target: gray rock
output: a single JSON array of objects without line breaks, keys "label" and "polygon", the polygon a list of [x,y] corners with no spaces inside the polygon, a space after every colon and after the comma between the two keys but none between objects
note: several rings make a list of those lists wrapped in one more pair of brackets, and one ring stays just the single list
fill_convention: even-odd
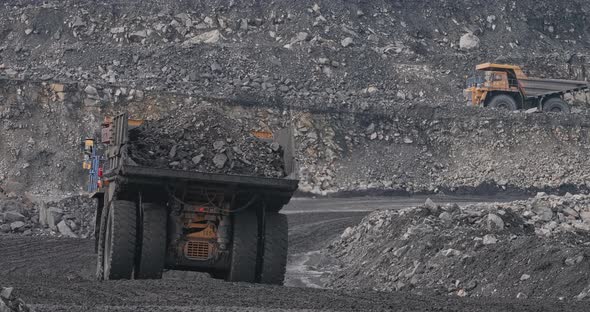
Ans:
[{"label": "gray rock", "polygon": [[436,214],[438,212],[439,206],[433,202],[430,198],[427,198],[424,205],[432,214]]},{"label": "gray rock", "polygon": [[139,42],[140,41],[148,37],[148,32],[145,30],[139,30],[141,31],[136,31],[129,34],[129,36],[128,36],[130,40]]},{"label": "gray rock", "polygon": [[408,251],[409,247],[410,246],[406,246],[408,245],[401,247],[395,250],[393,253],[394,256],[399,258],[400,257],[401,257]]},{"label": "gray rock", "polygon": [[215,62],[211,64],[211,67],[210,65],[212,71],[218,73],[222,71],[222,68],[220,64],[216,62]]},{"label": "gray rock", "polygon": [[5,300],[0,299],[0,312],[12,312],[13,310],[7,306],[5,302],[3,301]]},{"label": "gray rock", "polygon": [[17,221],[25,221],[25,216],[15,211],[7,211],[9,212],[5,212],[3,218],[5,222],[9,223]]},{"label": "gray rock", "polygon": [[63,210],[58,208],[53,207],[48,209],[47,214],[47,224],[52,230],[56,230],[57,229],[57,225],[62,219],[64,214]]},{"label": "gray rock", "polygon": [[442,212],[439,216],[440,219],[444,221],[452,221],[452,219],[453,219],[451,214],[450,213],[445,211],[446,212]]},{"label": "gray rock", "polygon": [[565,265],[570,266],[572,266],[581,263],[584,259],[584,255],[579,255],[577,256],[566,258],[565,262],[564,260]]},{"label": "gray rock", "polygon": [[25,223],[21,221],[15,221],[17,222],[12,222],[10,225],[12,231],[16,231],[22,229],[25,225]]},{"label": "gray rock", "polygon": [[535,200],[532,205],[532,209],[535,214],[543,221],[550,221],[553,217],[553,212],[548,202],[541,200]]},{"label": "gray rock", "polygon": [[219,153],[221,154],[217,154],[213,159],[213,162],[215,166],[219,169],[223,168],[228,159],[228,157],[223,153]]},{"label": "gray rock", "polygon": [[501,231],[503,230],[505,225],[503,220],[502,219],[502,218],[495,214],[489,213],[487,219],[487,227],[489,231]]},{"label": "gray rock", "polygon": [[65,220],[62,220],[62,221],[58,223],[57,227],[60,233],[65,236],[67,237],[76,238],[78,237],[71,229],[66,223]]},{"label": "gray rock", "polygon": [[477,36],[472,33],[468,33],[463,35],[460,39],[459,45],[461,50],[470,50],[478,48],[480,45],[480,40]]},{"label": "gray rock", "polygon": [[516,297],[518,299],[527,299],[528,297],[527,295],[521,292],[519,292]]},{"label": "gray rock", "polygon": [[466,284],[465,289],[467,291],[471,291],[477,287],[478,283],[476,280],[472,280]]},{"label": "gray rock", "polygon": [[220,150],[225,146],[225,142],[220,140],[219,141],[215,141],[213,144],[213,148],[216,150]]},{"label": "gray rock", "polygon": [[198,164],[203,160],[201,159],[205,156],[202,154],[196,156],[191,159],[193,163],[197,165]]},{"label": "gray rock", "polygon": [[520,281],[525,281],[531,278],[531,276],[527,274],[523,274],[520,279]]},{"label": "gray rock", "polygon": [[11,226],[8,224],[2,224],[4,225],[0,225],[0,232],[3,233],[9,233],[11,230]]},{"label": "gray rock", "polygon": [[297,35],[297,41],[306,41],[308,38],[308,33],[306,32],[299,32]]},{"label": "gray rock", "polygon": [[125,28],[123,27],[114,27],[110,29],[110,32],[113,34],[120,34],[125,32]]},{"label": "gray rock", "polygon": [[84,21],[81,17],[77,16],[78,17],[75,17],[73,22],[72,25],[73,28],[82,27],[86,26],[86,23]]},{"label": "gray rock", "polygon": [[170,150],[168,155],[170,159],[173,159],[176,155],[177,150],[178,146],[176,145],[174,145]]},{"label": "gray rock", "polygon": [[14,289],[13,287],[8,287],[6,288],[2,288],[2,290],[0,293],[0,298],[7,300],[9,300],[13,299],[12,297],[12,293]]},{"label": "gray rock", "polygon": [[86,94],[91,95],[98,95],[98,90],[94,87],[90,85],[88,85],[84,90]]},{"label": "gray rock", "polygon": [[274,152],[278,152],[279,151],[281,147],[279,143],[275,142],[274,142],[272,143],[271,143],[270,147]]},{"label": "gray rock", "polygon": [[483,237],[483,244],[486,245],[496,244],[498,240],[497,239],[494,235],[490,234],[488,234]]},{"label": "gray rock", "polygon": [[187,45],[204,44],[212,44],[217,43],[219,42],[221,38],[221,34],[219,30],[214,30],[209,32],[208,32],[198,35],[187,40],[182,44]]},{"label": "gray rock", "polygon": [[343,39],[341,42],[342,47],[346,47],[345,48],[353,44],[354,40],[350,37],[346,37],[348,38]]}]

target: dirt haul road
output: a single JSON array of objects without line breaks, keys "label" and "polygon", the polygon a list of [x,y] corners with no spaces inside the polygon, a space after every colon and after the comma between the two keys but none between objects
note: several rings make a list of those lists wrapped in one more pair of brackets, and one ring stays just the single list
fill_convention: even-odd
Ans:
[{"label": "dirt haul road", "polygon": [[[93,279],[95,258],[92,241],[84,240],[15,236],[0,236],[0,285],[15,287],[15,293],[38,311],[232,311],[307,311],[311,310],[332,311],[379,311],[383,310],[412,311],[586,311],[586,303],[528,300],[514,300],[483,298],[476,299],[414,294],[399,292],[350,291],[296,287],[276,287],[246,284],[235,284],[218,281],[204,275],[168,272],[164,279],[149,281],[118,281],[98,282]],[[368,212],[350,211],[350,207],[359,206],[368,211],[386,205],[386,199],[333,199],[311,200],[294,200],[285,210],[289,217],[290,227],[290,257],[288,285],[305,285],[305,278],[296,275],[295,255],[314,251],[322,248],[349,226],[356,224]],[[390,206],[403,205],[414,202],[422,202],[421,198],[413,200],[404,199],[388,199]],[[314,206],[321,212],[312,211]]]}]

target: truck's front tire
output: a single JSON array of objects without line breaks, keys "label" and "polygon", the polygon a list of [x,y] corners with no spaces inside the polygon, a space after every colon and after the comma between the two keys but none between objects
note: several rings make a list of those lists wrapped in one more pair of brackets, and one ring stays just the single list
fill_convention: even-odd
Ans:
[{"label": "truck's front tire", "polygon": [[232,282],[245,282],[254,283],[256,279],[257,247],[258,245],[258,218],[255,210],[251,209],[239,212],[233,216],[233,228],[232,247],[229,271],[225,280]]},{"label": "truck's front tire", "polygon": [[489,108],[513,111],[517,110],[518,108],[516,100],[512,97],[508,95],[504,94],[498,94],[493,97],[489,102],[488,106]]},{"label": "truck's front tire", "polygon": [[288,221],[286,215],[277,213],[270,213],[266,215],[265,232],[264,251],[260,282],[266,284],[283,285],[286,269],[288,250]]},{"label": "truck's front tire", "polygon": [[99,268],[97,273],[102,272],[104,280],[132,279],[135,264],[137,208],[134,202],[119,200],[115,200],[110,205],[106,218],[103,245],[99,247],[99,257],[103,256],[102,270]]},{"label": "truck's front tire", "polygon": [[570,108],[567,102],[566,102],[560,98],[555,97],[557,98],[551,98],[547,100],[543,103],[543,111],[545,112],[562,113],[570,113]]},{"label": "truck's front tire", "polygon": [[143,215],[142,225],[143,230],[141,238],[142,242],[138,270],[136,273],[136,278],[141,279],[161,279],[165,264],[166,248],[166,238],[167,212],[165,207],[159,204],[147,203],[142,203]]}]

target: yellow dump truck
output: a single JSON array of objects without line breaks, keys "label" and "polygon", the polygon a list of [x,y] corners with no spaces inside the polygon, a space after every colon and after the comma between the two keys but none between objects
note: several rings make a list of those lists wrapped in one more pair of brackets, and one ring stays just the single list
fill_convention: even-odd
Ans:
[{"label": "yellow dump truck", "polygon": [[465,91],[466,98],[472,105],[499,109],[514,110],[536,108],[545,112],[570,113],[570,107],[564,99],[565,94],[588,90],[588,82],[571,80],[533,78],[527,77],[520,66],[501,64],[485,63],[476,66],[477,74],[467,80],[467,87]]}]

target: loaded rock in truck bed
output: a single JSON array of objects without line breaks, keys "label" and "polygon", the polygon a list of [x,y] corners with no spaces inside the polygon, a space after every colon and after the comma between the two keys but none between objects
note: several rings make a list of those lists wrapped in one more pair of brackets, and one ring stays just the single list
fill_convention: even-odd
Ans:
[{"label": "loaded rock in truck bed", "polygon": [[261,140],[252,135],[249,127],[245,121],[227,116],[219,109],[212,107],[206,107],[193,114],[188,114],[181,117],[169,117],[155,121],[147,121],[137,128],[130,130],[128,150],[130,160],[138,165],[152,167],[196,171],[201,172],[256,176],[278,178],[286,176],[285,172],[282,147],[276,142],[269,142]]}]

